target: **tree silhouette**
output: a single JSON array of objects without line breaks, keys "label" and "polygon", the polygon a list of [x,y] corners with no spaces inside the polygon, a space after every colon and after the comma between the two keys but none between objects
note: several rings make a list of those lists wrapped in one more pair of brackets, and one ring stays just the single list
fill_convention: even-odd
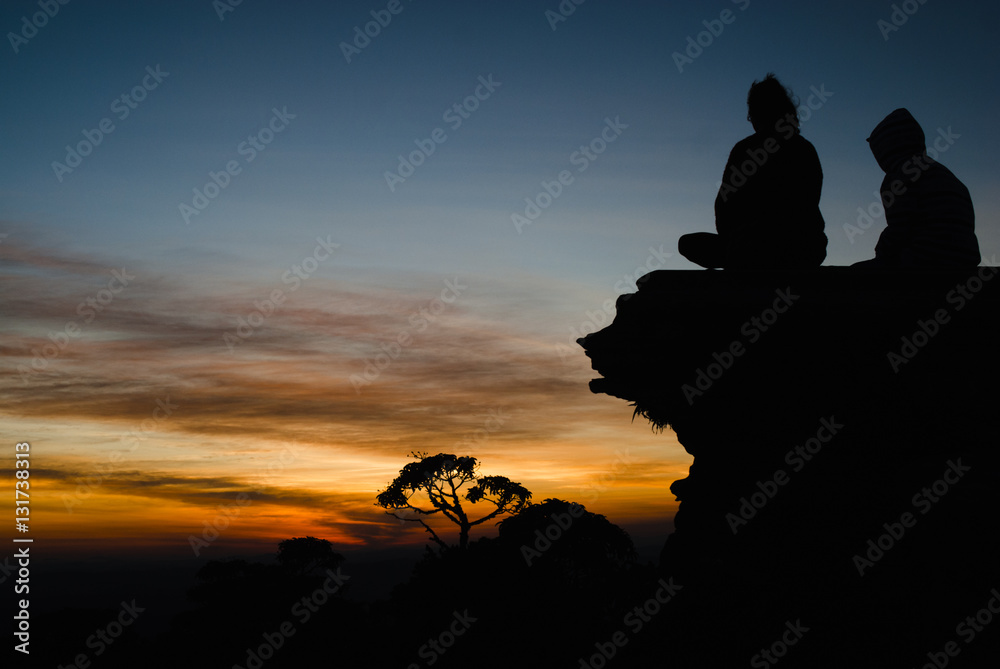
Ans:
[{"label": "tree silhouette", "polygon": [[633,542],[625,530],[611,522],[603,515],[587,511],[584,506],[555,498],[547,498],[542,503],[529,505],[519,514],[506,518],[499,523],[499,536],[501,540],[519,547],[521,555],[531,564],[544,553],[546,560],[563,563],[562,568],[568,573],[591,571],[603,573],[626,566],[638,559]]},{"label": "tree silhouette", "polygon": [[294,538],[281,541],[278,545],[277,561],[284,568],[297,575],[305,575],[317,570],[337,567],[344,560],[343,556],[333,551],[331,543],[327,540],[308,536],[301,538]]},{"label": "tree silhouette", "polygon": [[[459,548],[463,550],[467,547],[471,528],[505,513],[517,514],[530,502],[531,492],[519,484],[501,476],[478,476],[479,463],[475,457],[460,457],[444,453],[430,456],[425,452],[414,452],[410,455],[419,460],[406,465],[384,491],[378,493],[375,504],[387,509],[386,513],[403,521],[419,522],[443,550],[449,547],[425,521],[423,517],[441,513],[459,527]],[[494,505],[494,509],[480,518],[471,521],[462,504],[461,488],[472,483],[463,498],[472,504],[484,501]],[[426,493],[434,510],[421,508],[411,503],[412,496],[421,492]],[[415,512],[416,517],[402,517],[399,512],[408,510]]]}]

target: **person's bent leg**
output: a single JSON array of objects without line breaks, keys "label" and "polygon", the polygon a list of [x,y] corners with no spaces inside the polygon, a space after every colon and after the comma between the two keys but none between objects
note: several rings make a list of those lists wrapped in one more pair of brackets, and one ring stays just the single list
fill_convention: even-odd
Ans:
[{"label": "person's bent leg", "polygon": [[718,234],[703,232],[682,235],[678,241],[678,252],[692,262],[706,268],[721,268],[725,266],[726,260],[726,246]]}]

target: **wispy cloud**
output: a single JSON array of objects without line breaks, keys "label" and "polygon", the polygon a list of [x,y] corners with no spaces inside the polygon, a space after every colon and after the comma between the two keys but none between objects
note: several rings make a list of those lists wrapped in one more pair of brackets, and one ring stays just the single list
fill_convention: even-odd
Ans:
[{"label": "wispy cloud", "polygon": [[[369,498],[401,468],[409,451],[472,450],[477,457],[490,456],[512,476],[520,475],[565,496],[584,489],[620,444],[609,443],[609,426],[631,427],[629,439],[638,439],[637,466],[615,476],[615,486],[649,488],[649,495],[661,494],[684,460],[678,452],[670,465],[662,464],[666,440],[629,426],[629,408],[589,393],[586,357],[570,366],[554,352],[553,343],[531,327],[533,318],[546,319],[548,305],[527,286],[495,284],[477,294],[471,289],[426,318],[447,277],[407,277],[409,287],[354,285],[325,276],[311,277],[309,285],[254,321],[253,333],[231,349],[224,339],[278,286],[262,284],[221,285],[197,274],[171,278],[124,267],[136,276],[86,324],[77,309],[109,277],[114,265],[13,247],[14,264],[3,269],[6,342],[0,350],[1,397],[6,415],[25,422],[56,417],[64,425],[101,425],[106,436],[92,442],[98,450],[122,448],[132,434],[144,447],[102,485],[101,496],[143,496],[185,506],[219,502],[252,484],[249,465],[264,443],[281,441],[307,444],[316,458],[312,471],[330,476],[330,481],[269,488],[257,494],[260,507],[294,508],[296,514],[313,514],[319,523],[344,523],[355,536],[374,540],[387,530]],[[68,486],[87,469],[68,448],[49,473]],[[222,442],[231,454],[226,470],[214,472],[190,460],[199,452],[209,458]],[[344,459],[358,461],[350,467],[371,489],[363,495],[343,496]],[[505,420],[486,431],[483,424],[500,408]],[[361,389],[351,380],[377,368]],[[174,407],[165,418],[156,408],[165,402]],[[174,458],[185,475],[158,473],[171,471]],[[296,477],[310,475],[293,466]],[[76,321],[80,332],[64,326]]]}]

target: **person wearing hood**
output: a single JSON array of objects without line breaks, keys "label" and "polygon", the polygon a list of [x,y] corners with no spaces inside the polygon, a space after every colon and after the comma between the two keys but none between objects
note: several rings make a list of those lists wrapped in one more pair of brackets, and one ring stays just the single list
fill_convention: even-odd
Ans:
[{"label": "person wearing hood", "polygon": [[756,132],[737,143],[730,153],[715,202],[716,234],[703,232],[683,235],[678,242],[678,251],[692,262],[707,268],[740,269],[803,269],[818,267],[826,257],[827,238],[824,231],[825,223],[819,208],[823,176],[819,158],[813,145],[800,134],[797,110],[791,94],[770,72],[763,81],[755,81],[748,91],[748,117]]},{"label": "person wearing hood", "polygon": [[877,242],[874,259],[855,263],[853,267],[905,269],[975,268],[980,262],[980,250],[975,232],[973,204],[968,189],[949,169],[927,155],[923,129],[907,109],[901,108],[892,112],[875,127],[867,141],[877,162],[885,173],[880,190],[881,202],[885,213],[886,225]]}]

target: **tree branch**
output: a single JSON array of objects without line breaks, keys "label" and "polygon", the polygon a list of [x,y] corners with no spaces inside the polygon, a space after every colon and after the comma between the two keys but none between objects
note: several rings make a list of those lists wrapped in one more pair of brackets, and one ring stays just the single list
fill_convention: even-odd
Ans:
[{"label": "tree branch", "polygon": [[426,524],[423,520],[418,518],[417,520],[424,526],[425,530],[431,534],[431,539],[435,542],[445,550],[446,550],[450,547],[442,541],[429,525]]},{"label": "tree branch", "polygon": [[499,508],[494,511],[479,519],[471,522],[468,524],[471,526],[477,525],[496,517],[505,511],[503,510],[505,509]]},{"label": "tree branch", "polygon": [[[410,522],[419,522],[431,535],[431,539],[445,549],[449,548],[426,522],[421,518],[403,518],[390,511],[386,511],[386,515],[391,515],[401,521]],[[437,512],[438,510],[429,512],[413,507],[409,507],[423,514],[430,515]]]}]

